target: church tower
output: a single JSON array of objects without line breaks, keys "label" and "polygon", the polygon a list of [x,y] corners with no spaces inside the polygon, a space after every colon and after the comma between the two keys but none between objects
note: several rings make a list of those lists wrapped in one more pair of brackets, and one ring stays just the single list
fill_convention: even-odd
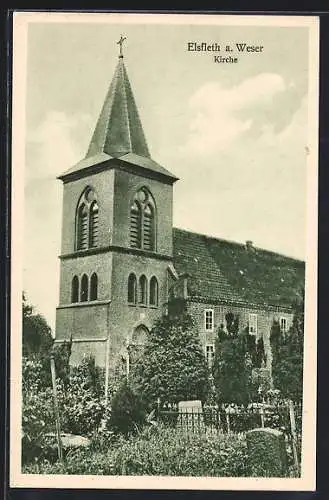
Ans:
[{"label": "church tower", "polygon": [[123,59],[121,37],[119,60],[90,142],[85,158],[59,177],[63,183],[63,207],[62,242],[60,260],[60,294],[56,317],[56,342],[72,339],[71,363],[76,364],[86,355],[94,355],[98,365],[113,368],[124,361],[131,346],[137,346],[142,343],[153,323],[162,314],[168,291],[168,280],[173,275],[172,208],[173,185],[177,178],[151,158]]}]

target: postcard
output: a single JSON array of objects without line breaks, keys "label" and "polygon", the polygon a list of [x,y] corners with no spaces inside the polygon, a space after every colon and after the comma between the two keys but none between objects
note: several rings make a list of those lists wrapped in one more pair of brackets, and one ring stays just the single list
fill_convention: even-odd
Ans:
[{"label": "postcard", "polygon": [[319,59],[319,18],[307,16],[35,12],[13,13],[12,199],[10,487],[244,490],[315,490],[316,465],[317,222]]}]

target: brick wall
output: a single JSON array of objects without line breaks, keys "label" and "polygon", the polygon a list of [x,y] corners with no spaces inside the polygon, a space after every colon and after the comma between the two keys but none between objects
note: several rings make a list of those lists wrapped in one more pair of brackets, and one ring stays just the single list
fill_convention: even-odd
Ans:
[{"label": "brick wall", "polygon": [[[201,343],[205,350],[206,345],[213,345],[216,338],[216,331],[221,324],[226,325],[225,315],[230,312],[239,316],[239,332],[247,327],[249,323],[249,314],[257,314],[257,339],[263,338],[265,352],[267,357],[267,367],[271,367],[272,358],[270,344],[270,334],[273,321],[282,318],[286,318],[287,330],[292,324],[293,314],[285,312],[269,311],[259,308],[244,308],[236,306],[230,306],[217,304],[193,302],[189,302],[189,311],[196,323],[196,328],[199,334]],[[204,315],[206,309],[213,309],[214,313],[214,328],[213,332],[207,332],[205,328],[205,322]]]},{"label": "brick wall", "polygon": [[114,170],[106,170],[93,175],[69,182],[64,184],[63,189],[63,205],[62,228],[62,241],[61,254],[73,253],[75,249],[75,231],[76,211],[78,203],[82,194],[87,186],[94,188],[97,197],[97,201],[99,208],[99,246],[108,246],[110,243],[110,235],[109,230],[113,225],[114,180]]}]

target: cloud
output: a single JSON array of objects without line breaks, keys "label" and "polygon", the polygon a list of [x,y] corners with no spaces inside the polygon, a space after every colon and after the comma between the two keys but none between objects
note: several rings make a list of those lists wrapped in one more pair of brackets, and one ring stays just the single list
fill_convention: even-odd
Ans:
[{"label": "cloud", "polygon": [[78,130],[86,128],[89,130],[90,117],[86,115],[80,114],[69,116],[62,112],[54,111],[50,111],[36,129],[29,133],[27,137],[27,154],[26,181],[37,179],[52,178],[61,173],[80,160],[85,152],[83,148],[85,140],[76,141],[75,137]]},{"label": "cloud", "polygon": [[[256,134],[242,133],[236,135],[234,145],[224,148],[218,141],[213,148],[201,153],[200,149],[191,151],[187,149],[181,150],[176,173],[182,180],[175,185],[174,222],[177,226],[235,241],[253,240],[256,245],[300,258],[305,257],[306,172],[306,159],[308,108],[308,98],[306,96],[299,101],[284,128],[278,130],[276,124],[269,121],[262,124]],[[234,109],[237,101],[231,95],[231,103],[223,105],[226,111]],[[273,90],[284,87],[278,84],[272,86],[273,103],[277,95]],[[250,90],[250,99],[245,103],[255,103],[254,93]],[[253,111],[249,116],[253,120]]]},{"label": "cloud", "polygon": [[209,82],[203,85],[192,95],[189,101],[190,118],[189,131],[185,144],[181,148],[181,153],[198,154],[210,154],[215,151],[222,151],[233,145],[233,143],[245,133],[250,130],[253,124],[253,110],[266,105],[292,85],[287,86],[280,74],[262,73],[246,80],[231,88],[223,88],[219,82]]}]

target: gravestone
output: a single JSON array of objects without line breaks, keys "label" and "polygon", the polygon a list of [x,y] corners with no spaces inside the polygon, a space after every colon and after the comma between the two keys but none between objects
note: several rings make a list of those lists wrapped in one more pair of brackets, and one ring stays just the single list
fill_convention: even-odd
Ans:
[{"label": "gravestone", "polygon": [[287,453],[285,443],[285,439],[283,433],[275,429],[267,428],[257,428],[248,431],[246,435],[248,451],[249,461],[252,471],[253,476],[264,477],[284,477],[287,473]]},{"label": "gravestone", "polygon": [[204,430],[204,421],[203,417],[202,404],[200,400],[195,400],[191,401],[180,401],[178,404],[178,416],[177,427],[185,431],[191,431],[195,433],[200,432]]}]

